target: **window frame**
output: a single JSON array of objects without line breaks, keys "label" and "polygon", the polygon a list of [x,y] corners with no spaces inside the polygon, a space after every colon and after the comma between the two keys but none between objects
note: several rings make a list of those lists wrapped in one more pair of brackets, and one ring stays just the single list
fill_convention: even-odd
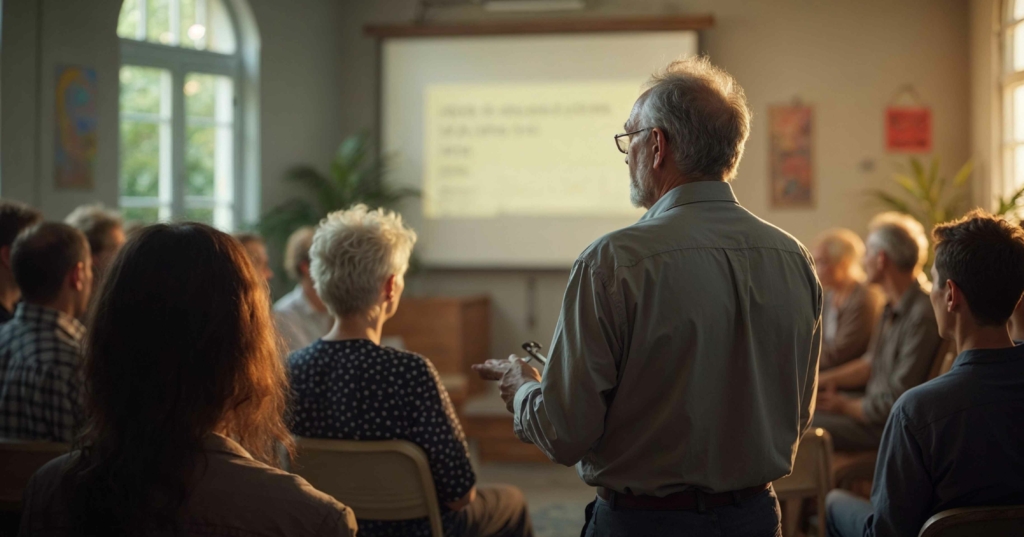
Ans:
[{"label": "window frame", "polygon": [[[224,0],[223,4],[235,39],[235,51],[227,54],[181,47],[176,44],[167,45],[145,41],[143,31],[137,30],[135,38],[120,38],[121,66],[144,67],[167,70],[170,74],[170,95],[165,94],[162,98],[170,97],[170,157],[166,172],[170,178],[170,203],[168,216],[163,214],[163,197],[154,198],[121,195],[121,148],[118,152],[118,203],[121,208],[157,208],[160,212],[159,221],[185,221],[186,208],[216,208],[217,197],[186,197],[185,191],[187,180],[185,173],[187,132],[184,89],[186,77],[190,74],[207,74],[231,78],[233,95],[232,136],[233,140],[231,156],[232,176],[231,221],[224,231],[230,232],[239,228],[247,213],[246,204],[251,198],[246,191],[245,171],[245,138],[247,115],[245,100],[239,97],[246,91],[242,86],[245,82],[243,59],[244,37],[239,24],[237,15],[230,1]],[[145,27],[145,0],[140,0],[140,29]],[[124,111],[118,103],[118,126],[122,124]],[[178,41],[180,32],[171,31],[174,44]],[[161,189],[165,171],[161,168],[160,175]],[[171,2],[171,10],[179,4],[176,0]]]}]

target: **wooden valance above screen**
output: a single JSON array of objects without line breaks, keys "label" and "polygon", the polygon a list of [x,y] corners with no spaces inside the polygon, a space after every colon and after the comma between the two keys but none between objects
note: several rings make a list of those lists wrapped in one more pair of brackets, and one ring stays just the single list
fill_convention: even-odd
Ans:
[{"label": "wooden valance above screen", "polygon": [[691,16],[661,16],[618,18],[577,18],[505,21],[484,21],[469,23],[391,24],[379,25],[366,25],[363,30],[366,35],[377,38],[398,38],[421,37],[533,34],[599,33],[618,32],[704,30],[713,27],[714,21],[713,15],[695,15]]}]

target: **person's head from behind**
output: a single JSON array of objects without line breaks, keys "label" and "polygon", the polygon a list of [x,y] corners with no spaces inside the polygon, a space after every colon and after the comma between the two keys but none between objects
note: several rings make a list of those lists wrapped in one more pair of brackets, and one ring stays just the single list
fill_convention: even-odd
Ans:
[{"label": "person's head from behind", "polygon": [[683,183],[697,181],[729,181],[735,176],[750,129],[750,113],[744,92],[735,79],[723,70],[712,65],[706,57],[696,57],[671,63],[663,72],[653,75],[647,89],[636,102],[624,126],[625,132],[634,134],[617,139],[621,151],[625,152],[630,174],[631,200],[636,207],[649,208],[667,191]]},{"label": "person's head from behind", "polygon": [[122,218],[118,213],[106,209],[100,204],[79,206],[66,217],[65,223],[74,227],[84,233],[89,243],[91,251],[94,275],[98,282],[102,281],[111,263],[126,240],[126,234]]},{"label": "person's head from behind", "polygon": [[88,424],[81,441],[83,453],[66,476],[73,522],[87,534],[138,533],[149,524],[170,524],[188,492],[190,480],[201,463],[203,436],[219,433],[238,441],[256,460],[277,466],[276,444],[293,445],[283,418],[287,397],[287,382],[270,317],[268,291],[238,240],[203,224],[187,223],[149,226],[134,233],[116,259],[96,303],[86,345],[85,367]]},{"label": "person's head from behind", "polygon": [[956,221],[936,226],[933,232],[936,251],[932,274],[933,284],[931,299],[940,334],[947,339],[955,339],[958,334],[963,336],[981,327],[1003,330],[1024,293],[1024,229],[982,211],[977,210]]},{"label": "person's head from behind", "polygon": [[250,260],[256,269],[258,274],[267,282],[271,281],[274,277],[274,273],[270,266],[269,258],[264,239],[260,235],[252,233],[239,233],[234,236],[243,246],[248,255]]},{"label": "person's head from behind", "polygon": [[298,229],[291,234],[286,244],[284,263],[285,271],[292,280],[304,285],[311,284],[310,267],[310,250],[316,230],[314,226],[306,226]]},{"label": "person's head from behind", "polygon": [[928,242],[922,225],[910,216],[893,212],[877,215],[869,226],[870,231],[866,243],[866,251],[864,257],[864,265],[868,281],[875,284],[882,284],[887,278],[912,279],[917,277],[927,259],[928,253]]},{"label": "person's head from behind", "polygon": [[86,311],[93,288],[92,263],[87,239],[81,232],[65,224],[44,222],[27,229],[18,236],[11,249],[11,263],[16,281],[25,302],[58,310],[78,318]]},{"label": "person's head from behind", "polygon": [[361,203],[348,210],[331,213],[321,223],[315,234],[310,252],[312,277],[317,293],[332,315],[339,318],[360,317],[382,322],[393,316],[397,309],[404,286],[404,277],[416,238],[415,232],[404,226],[400,215],[383,209],[371,210]]},{"label": "person's head from behind", "polygon": [[838,228],[828,230],[820,235],[814,247],[813,254],[817,274],[822,285],[826,289],[836,289],[864,279],[862,264],[865,248],[863,242],[857,234],[847,229]]},{"label": "person's head from behind", "polygon": [[37,224],[43,220],[42,214],[38,210],[17,202],[0,200],[0,293],[11,294],[11,302],[17,301],[20,297],[11,266],[11,248],[18,235],[24,230]]}]

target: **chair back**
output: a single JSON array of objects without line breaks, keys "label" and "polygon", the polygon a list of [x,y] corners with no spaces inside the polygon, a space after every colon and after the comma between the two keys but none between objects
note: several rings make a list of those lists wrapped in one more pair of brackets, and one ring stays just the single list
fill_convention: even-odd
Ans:
[{"label": "chair back", "polygon": [[956,356],[956,349],[953,342],[941,338],[941,342],[937,350],[929,373],[928,380],[931,380],[949,371]]},{"label": "chair back", "polygon": [[1024,535],[1024,504],[1013,506],[960,508],[943,511],[928,519],[919,533],[919,537],[970,537],[986,535]]},{"label": "chair back", "polygon": [[29,480],[36,471],[48,462],[68,452],[70,446],[62,443],[9,439],[0,439],[0,511],[15,512],[20,511],[22,497]]},{"label": "chair back", "polygon": [[808,431],[800,441],[791,474],[773,482],[773,487],[780,501],[794,499],[815,498],[818,506],[819,535],[826,535],[825,506],[825,497],[833,487],[833,477],[832,463],[833,449],[831,435],[823,428],[815,428]]},{"label": "chair back", "polygon": [[299,454],[291,468],[293,472],[303,477],[314,487],[332,496],[353,510],[358,519],[381,520],[404,520],[424,517],[429,518],[433,536],[443,537],[440,509],[426,454],[415,443],[399,440],[377,441],[362,441],[297,438]]}]

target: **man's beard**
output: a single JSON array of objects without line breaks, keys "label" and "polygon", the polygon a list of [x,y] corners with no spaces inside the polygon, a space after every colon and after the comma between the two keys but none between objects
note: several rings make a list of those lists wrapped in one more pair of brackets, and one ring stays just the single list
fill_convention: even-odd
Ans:
[{"label": "man's beard", "polygon": [[654,191],[653,185],[651,179],[651,171],[650,167],[642,165],[645,160],[643,155],[638,152],[637,166],[635,168],[635,173],[630,173],[630,201],[634,207],[648,209],[653,205]]}]

